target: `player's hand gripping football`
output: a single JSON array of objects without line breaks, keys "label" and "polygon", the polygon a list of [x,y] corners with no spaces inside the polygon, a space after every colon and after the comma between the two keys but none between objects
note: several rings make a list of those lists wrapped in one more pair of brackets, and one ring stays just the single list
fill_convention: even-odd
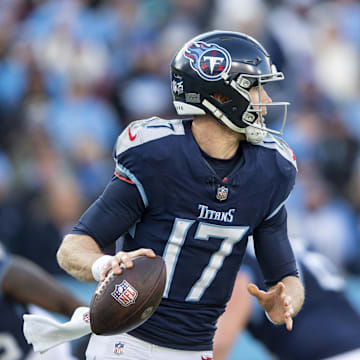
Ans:
[{"label": "player's hand gripping football", "polygon": [[286,294],[285,290],[285,286],[283,282],[279,282],[274,286],[267,291],[260,290],[255,284],[249,284],[248,289],[249,293],[257,298],[258,302],[274,323],[279,324],[286,324],[287,330],[291,331],[293,326],[293,322],[294,310],[292,304],[292,298]]},{"label": "player's hand gripping football", "polygon": [[104,266],[100,275],[100,281],[104,281],[108,272],[109,272],[111,268],[114,274],[122,274],[122,267],[128,268],[132,268],[133,264],[132,259],[138,256],[146,256],[154,259],[156,255],[152,249],[145,248],[141,248],[136,250],[128,252],[120,251],[110,258],[108,263]]}]

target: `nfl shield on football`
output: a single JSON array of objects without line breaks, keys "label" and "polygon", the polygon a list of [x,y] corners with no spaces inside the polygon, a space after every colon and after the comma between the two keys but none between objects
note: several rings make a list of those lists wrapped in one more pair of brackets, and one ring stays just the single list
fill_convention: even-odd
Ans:
[{"label": "nfl shield on football", "polygon": [[134,266],[129,269],[124,268],[120,275],[115,275],[111,270],[105,280],[99,284],[93,295],[90,307],[90,323],[92,332],[98,335],[111,335],[117,333],[127,332],[132,330],[144,323],[154,312],[160,303],[164,290],[166,282],[166,268],[164,260],[159,256],[152,258],[144,256],[140,256],[133,259]]}]

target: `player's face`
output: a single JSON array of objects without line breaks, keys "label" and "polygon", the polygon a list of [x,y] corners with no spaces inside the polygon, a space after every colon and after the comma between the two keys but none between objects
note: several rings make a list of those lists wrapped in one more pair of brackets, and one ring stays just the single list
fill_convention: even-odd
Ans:
[{"label": "player's face", "polygon": [[[265,104],[269,104],[273,101],[272,100],[263,87],[264,86],[255,86],[249,90],[251,101],[254,104],[258,104],[260,103]],[[267,113],[267,109],[266,105],[258,106],[255,105],[252,107],[256,110],[261,109],[262,116],[265,116]]]}]

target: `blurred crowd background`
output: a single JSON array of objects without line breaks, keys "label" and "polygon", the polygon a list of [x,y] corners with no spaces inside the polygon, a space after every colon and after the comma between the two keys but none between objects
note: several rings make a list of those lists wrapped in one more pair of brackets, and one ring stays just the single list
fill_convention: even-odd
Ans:
[{"label": "blurred crowd background", "polygon": [[171,101],[169,64],[176,50],[193,36],[205,31],[216,29],[246,32],[262,42],[286,78],[276,96],[291,102],[284,136],[295,151],[299,168],[297,185],[288,205],[290,232],[301,236],[313,247],[323,252],[336,263],[345,275],[359,277],[360,271],[360,2],[353,0],[273,0],[0,0],[0,238],[12,252],[28,257],[55,275],[62,273],[55,260],[55,254],[63,235],[70,230],[81,214],[101,192],[113,173],[112,149],[117,135],[131,121],[156,115],[167,118],[176,117]]},{"label": "blurred crowd background", "polygon": [[[176,117],[171,101],[169,65],[176,50],[192,37],[202,32],[215,29],[245,32],[255,37],[267,48],[278,68],[285,73],[286,80],[269,95],[291,102],[284,136],[296,153],[299,170],[296,187],[288,204],[291,235],[300,236],[312,247],[326,254],[347,278],[360,280],[360,2],[352,0],[113,0],[0,0],[0,239],[12,253],[27,257],[57,276],[65,276],[55,260],[55,254],[64,234],[69,231],[81,214],[100,193],[113,174],[112,149],[117,136],[130,121],[156,115],[167,118]],[[360,301],[360,285],[352,295]],[[269,121],[280,121],[275,113]]]}]

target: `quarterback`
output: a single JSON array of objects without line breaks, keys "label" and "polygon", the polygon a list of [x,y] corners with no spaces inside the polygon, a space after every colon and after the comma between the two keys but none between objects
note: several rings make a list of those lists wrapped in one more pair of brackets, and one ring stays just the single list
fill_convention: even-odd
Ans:
[{"label": "quarterback", "polygon": [[[293,152],[280,137],[286,118],[287,102],[273,102],[263,86],[267,83],[282,80],[283,74],[277,71],[265,49],[254,39],[242,33],[215,31],[199,35],[188,42],[178,51],[171,64],[171,86],[176,110],[179,115],[192,115],[190,119],[165,120],[156,117],[132,122],[119,137],[114,148],[115,174],[103,193],[82,216],[69,235],[65,236],[57,254],[59,265],[76,278],[86,281],[103,280],[110,269],[117,273],[121,272],[121,266],[133,267],[132,258],[139,255],[162,256],[166,263],[167,281],[160,306],[144,324],[129,333],[110,336],[92,336],[87,350],[87,360],[118,358],[117,348],[121,348],[121,359],[126,360],[154,359],[193,360],[212,359],[213,339],[217,321],[230,297],[236,276],[247,246],[248,236],[253,235],[256,257],[265,279],[267,291],[259,290],[255,284],[249,285],[249,292],[255,296],[271,322],[285,325],[288,330],[292,329],[294,316],[300,311],[304,298],[304,292],[287,234],[287,217],[285,203],[294,185],[297,169]],[[282,107],[283,113],[281,130],[268,128],[265,119],[268,109],[273,106]],[[113,244],[120,236],[124,236],[123,248],[113,256],[105,256],[103,250]]]}]

